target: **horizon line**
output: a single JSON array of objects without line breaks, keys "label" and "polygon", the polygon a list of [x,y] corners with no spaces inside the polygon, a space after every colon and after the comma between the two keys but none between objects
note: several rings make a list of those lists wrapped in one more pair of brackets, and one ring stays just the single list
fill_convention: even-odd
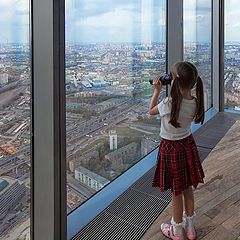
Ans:
[{"label": "horizon line", "polygon": [[[136,41],[130,42],[124,41],[126,42],[65,42],[66,46],[68,44],[83,44],[81,45],[88,44],[166,44],[166,42],[159,42],[155,41],[149,42],[140,42]],[[0,43],[0,45],[28,45],[32,44],[28,42],[7,42],[9,43],[4,42]],[[205,42],[187,41],[188,42],[184,42],[184,44],[211,44],[211,42]],[[240,41],[225,41],[225,44],[234,43],[240,43]]]}]

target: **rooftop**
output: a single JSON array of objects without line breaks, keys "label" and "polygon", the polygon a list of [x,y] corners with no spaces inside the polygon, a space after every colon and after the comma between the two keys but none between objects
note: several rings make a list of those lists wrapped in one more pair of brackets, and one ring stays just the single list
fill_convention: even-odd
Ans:
[{"label": "rooftop", "polygon": [[7,181],[4,179],[0,179],[0,192],[4,190],[9,184],[8,181]]},{"label": "rooftop", "polygon": [[93,179],[100,183],[102,183],[104,185],[108,183],[109,181],[109,180],[101,176],[100,175],[93,172],[81,166],[80,166],[74,171],[80,172]]},{"label": "rooftop", "polygon": [[14,184],[12,183],[16,182],[16,180],[8,176],[3,176],[5,177],[0,177],[0,193],[5,190],[8,186]]}]

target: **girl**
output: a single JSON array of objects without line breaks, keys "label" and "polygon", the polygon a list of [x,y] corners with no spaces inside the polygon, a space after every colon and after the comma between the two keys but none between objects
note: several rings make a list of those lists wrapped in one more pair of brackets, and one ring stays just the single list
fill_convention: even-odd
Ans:
[{"label": "girl", "polygon": [[[196,188],[199,183],[203,183],[204,173],[201,165],[197,148],[191,132],[191,122],[199,123],[203,124],[204,120],[204,108],[203,85],[202,81],[195,66],[189,62],[179,62],[172,66],[171,71],[173,79],[171,83],[170,97],[168,97],[158,104],[158,99],[162,86],[159,75],[154,79],[154,92],[151,100],[149,113],[152,115],[160,114],[161,120],[161,128],[160,135],[162,140],[159,146],[158,160],[152,186],[159,187],[162,192],[170,188],[173,194],[172,202],[173,210],[173,216],[171,220],[171,224],[162,223],[161,228],[162,233],[169,238],[175,240],[184,240],[183,228],[187,235],[188,239],[196,239],[196,231],[194,227],[193,220],[195,215],[194,208],[194,199],[192,187]],[[196,86],[196,98],[191,95],[191,90]],[[183,197],[184,201],[185,212],[183,214]]]}]

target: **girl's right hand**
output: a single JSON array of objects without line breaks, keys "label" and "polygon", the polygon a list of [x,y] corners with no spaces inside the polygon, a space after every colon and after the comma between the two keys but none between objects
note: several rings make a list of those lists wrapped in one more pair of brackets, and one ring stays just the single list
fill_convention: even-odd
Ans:
[{"label": "girl's right hand", "polygon": [[153,81],[154,88],[159,91],[160,91],[162,86],[162,82],[160,80],[160,75],[157,75]]}]

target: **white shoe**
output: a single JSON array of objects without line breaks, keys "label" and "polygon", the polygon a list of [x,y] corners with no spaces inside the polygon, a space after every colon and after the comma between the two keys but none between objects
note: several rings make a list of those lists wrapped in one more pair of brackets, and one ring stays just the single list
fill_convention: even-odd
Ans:
[{"label": "white shoe", "polygon": [[193,240],[196,239],[197,235],[196,230],[194,226],[193,220],[196,215],[195,211],[193,215],[194,216],[188,217],[185,212],[183,214],[183,227],[189,240]]}]

